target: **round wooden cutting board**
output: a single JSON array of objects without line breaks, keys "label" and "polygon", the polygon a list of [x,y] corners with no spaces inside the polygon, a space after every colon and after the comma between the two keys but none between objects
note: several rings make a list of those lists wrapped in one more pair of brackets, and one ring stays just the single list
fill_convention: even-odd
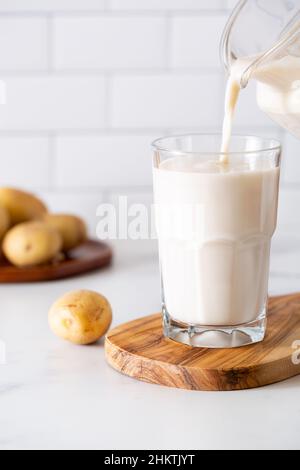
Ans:
[{"label": "round wooden cutting board", "polygon": [[135,320],[117,327],[109,332],[106,338],[105,347],[107,361],[113,368],[127,375],[146,382],[179,388],[194,390],[223,391],[238,390],[259,387],[275,383],[300,374],[300,294],[271,298],[269,302],[269,314],[267,335],[262,343],[235,349],[209,349],[195,348],[177,343],[163,336],[161,315],[157,314]]},{"label": "round wooden cutting board", "polygon": [[20,268],[11,265],[2,259],[0,263],[0,283],[16,283],[35,282],[56,280],[66,278],[95,270],[110,265],[112,258],[112,251],[109,246],[102,242],[92,240],[88,240],[77,248],[69,252],[66,259],[55,264],[40,266],[36,267]]}]

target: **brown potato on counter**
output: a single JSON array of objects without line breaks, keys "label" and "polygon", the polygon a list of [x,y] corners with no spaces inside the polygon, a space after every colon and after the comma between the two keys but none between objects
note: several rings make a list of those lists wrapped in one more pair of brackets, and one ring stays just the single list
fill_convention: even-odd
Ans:
[{"label": "brown potato on counter", "polygon": [[10,226],[10,218],[7,210],[4,208],[0,206],[0,241],[2,240],[5,234],[8,230]]},{"label": "brown potato on counter", "polygon": [[80,218],[76,216],[72,215],[64,214],[46,214],[43,219],[45,222],[55,229],[61,234],[63,242],[63,251],[67,252],[83,243],[87,238],[87,228],[84,221]]},{"label": "brown potato on counter", "polygon": [[19,267],[36,266],[48,263],[54,260],[60,253],[62,246],[62,239],[59,233],[43,222],[34,221],[17,225],[8,231],[3,240],[3,252],[7,259],[14,265]]},{"label": "brown potato on counter", "polygon": [[8,212],[11,220],[11,225],[17,225],[17,224],[33,220],[40,219],[46,212],[47,214],[47,209],[45,205],[42,201],[32,194],[27,192],[12,188],[5,188],[1,187],[0,190],[0,205],[5,208]]},{"label": "brown potato on counter", "polygon": [[67,293],[54,303],[49,312],[49,324],[51,329],[58,337],[76,344],[84,345],[94,343],[106,333],[110,326],[112,319],[112,312],[110,304],[105,297],[95,292],[87,290],[80,290]]}]

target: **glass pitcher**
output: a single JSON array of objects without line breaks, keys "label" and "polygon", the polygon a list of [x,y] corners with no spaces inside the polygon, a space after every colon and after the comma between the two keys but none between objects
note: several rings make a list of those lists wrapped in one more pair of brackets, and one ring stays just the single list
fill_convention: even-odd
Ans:
[{"label": "glass pitcher", "polygon": [[241,76],[241,88],[245,88],[251,78],[255,78],[257,82],[257,101],[260,108],[283,128],[300,138],[300,0],[240,0],[230,18],[224,31],[221,43],[221,58],[228,73],[237,59],[246,59],[245,68]]}]

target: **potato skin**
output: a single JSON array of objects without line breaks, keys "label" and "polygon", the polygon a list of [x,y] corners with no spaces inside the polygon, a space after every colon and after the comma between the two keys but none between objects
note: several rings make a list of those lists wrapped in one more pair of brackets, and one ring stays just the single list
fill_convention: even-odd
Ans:
[{"label": "potato skin", "polygon": [[0,241],[1,241],[8,230],[10,226],[10,219],[8,211],[4,208],[5,207],[0,206]]},{"label": "potato skin", "polygon": [[60,234],[46,224],[38,221],[34,221],[17,225],[8,231],[3,240],[3,252],[7,259],[14,265],[20,267],[36,266],[48,263],[54,260],[59,253],[62,247],[62,240]]},{"label": "potato skin", "polygon": [[80,290],[67,293],[57,300],[50,309],[48,318],[50,327],[54,333],[59,337],[75,344],[84,345],[95,343],[99,339],[106,333],[110,326],[112,319],[112,312],[111,307],[107,299],[100,294],[93,291],[85,290]]},{"label": "potato skin", "polygon": [[0,190],[0,205],[5,208],[8,212],[11,220],[11,225],[16,225],[25,222],[33,220],[39,219],[47,212],[47,208],[42,201],[32,194],[27,192],[12,188],[6,188],[2,187]]},{"label": "potato skin", "polygon": [[83,220],[79,217],[73,215],[65,214],[46,214],[43,219],[43,220],[53,228],[57,230],[61,234],[63,241],[63,251],[67,252],[83,243],[87,238],[87,229],[86,225]]}]

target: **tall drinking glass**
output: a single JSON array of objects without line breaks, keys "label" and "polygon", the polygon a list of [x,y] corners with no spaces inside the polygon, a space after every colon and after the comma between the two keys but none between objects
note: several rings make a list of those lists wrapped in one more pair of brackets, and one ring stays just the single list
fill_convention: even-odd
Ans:
[{"label": "tall drinking glass", "polygon": [[262,341],[265,335],[271,239],[276,228],[277,216],[281,147],[277,141],[249,136],[232,138],[228,165],[220,163],[221,135],[188,135],[184,136],[162,138],[153,143],[154,161],[154,188],[156,223],[159,245],[162,286],[162,303],[164,334],[175,341],[198,347],[225,348],[238,347]]}]

